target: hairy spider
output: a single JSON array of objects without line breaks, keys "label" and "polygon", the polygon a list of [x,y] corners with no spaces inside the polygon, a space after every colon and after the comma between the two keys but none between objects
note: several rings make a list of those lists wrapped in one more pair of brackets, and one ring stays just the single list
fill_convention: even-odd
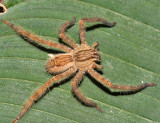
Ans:
[{"label": "hairy spider", "polygon": [[14,25],[5,20],[1,20],[6,24],[9,25],[12,29],[20,35],[28,39],[33,42],[36,41],[41,44],[44,44],[51,47],[58,48],[66,52],[67,53],[63,53],[55,55],[50,55],[51,57],[48,62],[47,61],[46,68],[47,72],[56,74],[55,76],[48,81],[38,90],[30,97],[26,104],[23,108],[18,116],[12,123],[16,123],[18,120],[22,118],[27,111],[34,103],[37,100],[46,92],[49,87],[53,85],[53,83],[58,82],[62,79],[66,78],[74,74],[75,74],[71,84],[73,91],[78,98],[79,99],[86,104],[90,106],[95,107],[97,108],[99,112],[102,112],[99,106],[94,102],[88,99],[82,94],[78,88],[78,86],[85,72],[88,72],[91,76],[104,85],[114,89],[124,90],[131,91],[135,91],[143,89],[147,87],[156,86],[156,84],[154,83],[147,83],[136,86],[115,85],[110,82],[101,75],[94,70],[94,68],[98,69],[102,69],[102,65],[97,64],[100,60],[100,56],[98,50],[98,42],[95,42],[92,46],[92,47],[88,45],[86,41],[86,37],[85,22],[100,22],[107,26],[111,27],[115,26],[116,23],[110,23],[105,20],[101,18],[84,18],[79,21],[80,37],[81,45],[77,44],[70,38],[64,33],[67,29],[67,28],[75,24],[76,20],[74,17],[73,20],[65,23],[62,25],[59,31],[59,37],[66,43],[71,47],[68,47],[62,44],[44,40],[28,32],[27,32],[21,28]]}]

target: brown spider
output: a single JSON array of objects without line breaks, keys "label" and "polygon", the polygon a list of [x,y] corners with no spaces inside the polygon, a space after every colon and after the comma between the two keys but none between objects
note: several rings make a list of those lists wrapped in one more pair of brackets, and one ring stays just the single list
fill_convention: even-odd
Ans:
[{"label": "brown spider", "polygon": [[98,42],[95,42],[92,46],[92,47],[89,46],[86,41],[86,37],[85,22],[100,22],[107,26],[111,27],[115,26],[116,23],[110,23],[105,20],[101,18],[84,18],[79,21],[80,35],[81,45],[76,44],[76,43],[65,34],[66,29],[71,26],[75,24],[76,20],[74,17],[73,20],[65,23],[62,25],[59,31],[59,37],[64,41],[71,47],[68,47],[62,44],[44,40],[44,39],[39,38],[32,34],[28,32],[27,32],[21,28],[14,25],[5,20],[1,20],[6,24],[9,25],[12,29],[20,35],[28,39],[33,42],[36,41],[40,43],[40,44],[44,44],[51,47],[58,48],[66,52],[66,53],[59,54],[55,55],[51,55],[51,59],[47,62],[46,67],[47,72],[51,73],[52,74],[57,74],[43,85],[42,87],[31,96],[22,110],[18,116],[12,123],[16,123],[18,120],[22,118],[27,111],[34,103],[37,100],[46,92],[49,87],[53,85],[53,83],[58,82],[62,79],[66,78],[76,73],[75,77],[73,79],[71,84],[73,91],[78,98],[83,102],[88,105],[97,108],[99,112],[102,112],[99,106],[94,102],[88,99],[82,94],[78,88],[78,86],[85,72],[88,72],[91,76],[104,85],[114,89],[124,90],[131,91],[135,91],[143,89],[147,87],[156,86],[156,84],[154,83],[147,83],[136,86],[132,86],[114,85],[94,70],[94,68],[98,69],[102,69],[102,65],[100,65],[96,63],[100,61],[100,56],[98,50]]}]

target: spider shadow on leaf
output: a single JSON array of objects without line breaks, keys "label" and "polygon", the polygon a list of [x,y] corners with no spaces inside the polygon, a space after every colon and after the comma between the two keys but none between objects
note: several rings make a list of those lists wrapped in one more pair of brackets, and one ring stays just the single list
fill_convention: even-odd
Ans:
[{"label": "spider shadow on leaf", "polygon": [[94,24],[94,25],[86,27],[86,31],[89,31],[100,28],[107,28],[105,27],[110,28],[111,28],[113,27],[102,24]]},{"label": "spider shadow on leaf", "polygon": [[63,44],[71,48],[67,43],[63,42],[64,41],[60,38],[58,38],[59,43]]}]

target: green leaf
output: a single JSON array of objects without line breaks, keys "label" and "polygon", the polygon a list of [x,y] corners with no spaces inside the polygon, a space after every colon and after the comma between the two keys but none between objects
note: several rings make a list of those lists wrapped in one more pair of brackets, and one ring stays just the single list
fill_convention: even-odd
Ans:
[{"label": "green leaf", "polygon": [[[159,24],[160,16],[159,0],[133,0],[61,0],[40,0],[36,1],[26,0],[27,1],[20,0],[13,3],[9,0],[5,3],[8,7],[8,11],[5,15],[0,15],[0,19],[5,19],[12,23],[21,27],[30,32],[48,40],[59,42],[58,31],[61,25],[65,22],[71,20],[75,16],[77,20],[76,24],[66,32],[67,34],[79,44],[79,34],[78,21],[84,17],[100,17],[112,22],[116,21],[117,25],[111,28],[99,27],[86,31],[88,45],[92,45],[96,40],[100,44],[99,49],[102,57],[101,62],[103,66],[103,76],[111,81],[112,83],[122,85],[138,85],[143,83],[152,82],[157,83],[156,87],[147,88],[140,92],[133,94],[115,96],[115,90],[111,89],[113,93],[109,92],[109,88],[104,88],[97,82],[87,75],[84,77],[83,82],[80,87],[81,91],[90,99],[96,102],[101,108],[103,112],[99,113],[95,108],[84,106],[74,98],[71,92],[70,80],[58,87],[55,87],[35,104],[18,123],[51,123],[64,122],[103,123],[116,123],[135,122],[139,123],[154,122],[160,122],[160,95],[159,97],[160,89],[160,22]],[[34,46],[25,41],[20,37],[10,28],[2,22],[0,22],[0,98],[0,116],[1,122],[6,123],[10,122],[17,117],[20,111],[29,97],[48,80],[52,77],[52,76],[45,72],[45,64],[49,57],[47,51],[51,51],[51,48],[47,47],[41,49]],[[97,23],[87,23],[86,26],[91,27]]]}]

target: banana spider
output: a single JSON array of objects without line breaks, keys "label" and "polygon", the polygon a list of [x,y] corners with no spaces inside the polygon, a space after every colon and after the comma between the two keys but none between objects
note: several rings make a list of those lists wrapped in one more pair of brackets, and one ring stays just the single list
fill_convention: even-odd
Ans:
[{"label": "banana spider", "polygon": [[110,82],[101,75],[94,70],[94,68],[98,69],[102,69],[102,65],[97,64],[100,60],[100,56],[98,50],[98,42],[95,42],[92,46],[92,47],[89,46],[86,41],[86,37],[85,22],[100,22],[107,26],[112,27],[116,25],[116,23],[110,23],[105,20],[101,18],[84,18],[79,21],[80,35],[80,37],[81,45],[77,44],[70,38],[64,33],[67,29],[67,28],[75,24],[76,20],[74,17],[73,20],[65,23],[62,25],[59,31],[59,37],[66,43],[71,47],[68,47],[62,44],[44,40],[28,32],[17,26],[12,24],[5,20],[1,20],[6,24],[9,25],[12,29],[20,35],[28,39],[32,42],[36,41],[41,44],[44,44],[51,47],[58,48],[66,52],[66,53],[59,54],[55,55],[51,55],[51,59],[47,62],[46,67],[47,72],[56,74],[55,76],[48,81],[38,90],[30,97],[26,104],[23,108],[18,116],[12,123],[16,123],[19,119],[21,119],[28,110],[34,103],[36,101],[46,92],[49,87],[53,85],[53,83],[57,82],[64,78],[66,78],[74,74],[75,74],[71,84],[73,91],[75,94],[81,101],[90,106],[97,108],[99,112],[102,112],[100,107],[94,102],[88,99],[82,94],[78,88],[78,86],[85,72],[88,72],[91,76],[104,85],[114,89],[124,90],[131,91],[135,91],[143,89],[147,87],[156,86],[156,84],[154,83],[147,83],[136,86],[115,85]]}]

